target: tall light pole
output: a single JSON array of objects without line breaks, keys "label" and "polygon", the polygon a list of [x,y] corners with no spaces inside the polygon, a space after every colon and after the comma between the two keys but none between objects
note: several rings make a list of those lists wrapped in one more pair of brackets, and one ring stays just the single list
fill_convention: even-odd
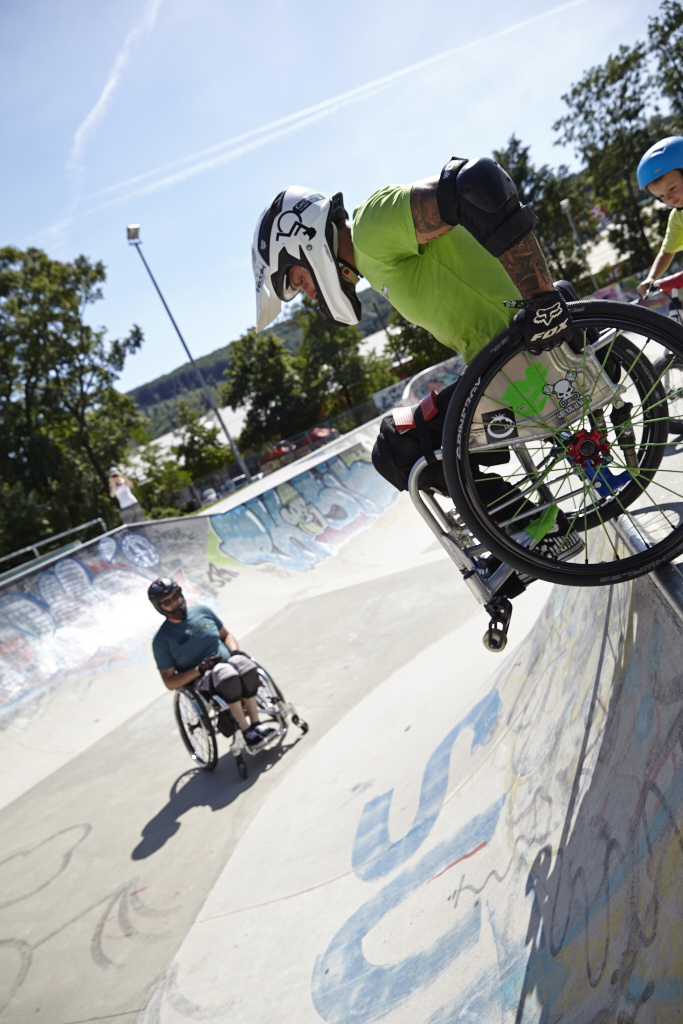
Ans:
[{"label": "tall light pole", "polygon": [[143,254],[141,248],[140,225],[127,225],[127,237],[129,244],[135,247],[168,315],[175,330],[198,377],[210,407],[213,411],[230,445],[236,459],[248,482],[251,482],[251,474],[229,431],[222,418],[209,388],[202,373],[195,361]]},{"label": "tall light pole", "polygon": [[590,268],[587,256],[582,245],[574,220],[571,213],[570,200],[566,198],[560,201],[560,207],[567,217],[577,245],[585,263],[587,268],[593,285],[594,291],[597,291],[599,287],[597,281]]}]

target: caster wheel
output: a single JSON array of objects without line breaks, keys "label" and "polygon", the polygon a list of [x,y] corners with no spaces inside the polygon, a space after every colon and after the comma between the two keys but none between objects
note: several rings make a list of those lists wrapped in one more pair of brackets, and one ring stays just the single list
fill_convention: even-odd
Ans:
[{"label": "caster wheel", "polygon": [[300,720],[296,723],[299,727],[302,733],[302,734],[306,734],[309,730],[309,726],[307,722],[303,720],[299,719]]},{"label": "caster wheel", "polygon": [[248,777],[248,769],[246,763],[241,758],[237,763],[237,767],[238,773],[241,779],[244,780]]},{"label": "caster wheel", "polygon": [[507,644],[507,636],[500,630],[494,629],[484,634],[482,641],[486,649],[494,653],[499,653],[503,651]]}]

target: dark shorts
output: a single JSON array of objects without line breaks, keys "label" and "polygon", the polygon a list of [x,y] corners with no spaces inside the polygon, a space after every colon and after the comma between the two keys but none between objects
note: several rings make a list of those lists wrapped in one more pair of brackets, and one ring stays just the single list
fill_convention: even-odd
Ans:
[{"label": "dark shorts", "polygon": [[254,663],[243,654],[235,654],[226,662],[219,663],[209,672],[204,674],[196,685],[201,692],[208,693],[217,693],[228,703],[232,703],[255,696],[259,685],[259,679],[257,669]]}]

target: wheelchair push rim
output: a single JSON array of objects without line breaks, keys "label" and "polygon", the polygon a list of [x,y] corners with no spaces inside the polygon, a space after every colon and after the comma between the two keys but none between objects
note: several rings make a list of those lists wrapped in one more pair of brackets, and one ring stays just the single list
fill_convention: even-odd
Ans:
[{"label": "wheelchair push rim", "polygon": [[266,743],[258,746],[257,752],[265,749],[269,749],[283,742],[289,727],[285,700],[279,688],[268,671],[252,658],[257,667],[259,679],[259,686],[256,695],[260,723],[271,724],[277,732]]},{"label": "wheelchair push rim", "polygon": [[176,720],[183,743],[194,762],[200,767],[211,772],[217,764],[217,745],[215,731],[203,701],[196,693],[181,689],[175,692],[174,708]]},{"label": "wheelchair push rim", "polygon": [[[443,433],[443,463],[450,496],[473,535],[497,557],[523,574],[564,585],[597,586],[639,577],[683,552],[683,459],[667,448],[669,417],[661,358],[667,350],[683,362],[683,329],[655,311],[614,302],[588,301],[569,304],[579,345],[561,347],[536,358],[503,332],[475,358],[463,375],[448,409]],[[622,542],[627,533],[631,538],[630,548]]]}]

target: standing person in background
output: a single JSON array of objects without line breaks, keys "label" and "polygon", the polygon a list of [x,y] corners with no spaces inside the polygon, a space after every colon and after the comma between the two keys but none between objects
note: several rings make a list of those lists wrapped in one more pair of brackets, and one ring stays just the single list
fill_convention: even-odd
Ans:
[{"label": "standing person in background", "polygon": [[130,524],[146,520],[144,512],[131,490],[132,485],[130,480],[123,476],[118,468],[112,467],[109,473],[109,494],[112,499],[116,498],[119,504],[121,517],[123,524]]},{"label": "standing person in background", "polygon": [[660,249],[645,280],[641,282],[638,289],[640,294],[644,295],[651,284],[665,274],[677,252],[683,250],[683,136],[672,136],[657,143],[644,154],[639,163],[637,171],[638,182],[641,188],[647,190],[660,201],[673,208],[669,216],[666,234]]}]

